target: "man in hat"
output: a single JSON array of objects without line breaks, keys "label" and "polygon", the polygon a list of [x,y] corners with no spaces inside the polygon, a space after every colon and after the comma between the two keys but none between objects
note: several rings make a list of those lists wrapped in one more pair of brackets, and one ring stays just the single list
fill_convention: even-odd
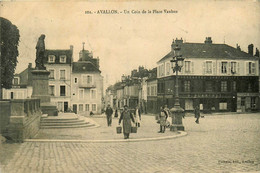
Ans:
[{"label": "man in hat", "polygon": [[113,110],[110,106],[110,104],[108,104],[105,112],[107,118],[107,122],[108,126],[111,126],[112,122],[112,118]]},{"label": "man in hat", "polygon": [[121,122],[123,119],[123,127],[124,139],[128,139],[131,132],[131,119],[134,124],[134,121],[135,123],[134,118],[132,114],[128,109],[128,106],[126,105],[125,104],[123,112],[121,114],[119,121],[119,126]]}]

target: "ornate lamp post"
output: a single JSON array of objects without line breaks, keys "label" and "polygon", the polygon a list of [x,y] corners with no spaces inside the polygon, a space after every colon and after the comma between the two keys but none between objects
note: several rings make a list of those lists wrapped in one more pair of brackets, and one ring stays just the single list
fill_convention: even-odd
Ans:
[{"label": "ornate lamp post", "polygon": [[178,76],[178,72],[180,72],[182,67],[183,66],[179,63],[177,62],[183,62],[184,60],[184,58],[182,56],[180,51],[181,49],[177,44],[176,47],[174,49],[174,55],[175,55],[171,61],[172,65],[173,73],[177,72],[176,73],[175,90],[175,100],[174,107],[170,109],[170,110],[172,114],[172,124],[170,128],[171,131],[175,131],[180,130],[184,131],[184,127],[182,123],[182,118],[184,114],[184,108],[183,110],[180,106],[179,99],[179,91]]}]

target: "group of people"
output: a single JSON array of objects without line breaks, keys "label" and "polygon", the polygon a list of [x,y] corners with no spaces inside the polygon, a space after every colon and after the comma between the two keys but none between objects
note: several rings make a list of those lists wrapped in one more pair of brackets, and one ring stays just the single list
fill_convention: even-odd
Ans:
[{"label": "group of people", "polygon": [[[123,130],[124,138],[127,139],[128,139],[131,132],[131,127],[132,127],[131,123],[131,119],[134,124],[135,122],[136,127],[140,127],[141,117],[141,112],[139,106],[137,105],[133,113],[130,112],[127,105],[125,105],[123,110],[120,115],[119,122],[119,126],[123,120]],[[110,105],[108,105],[105,112],[107,119],[107,125],[110,126],[111,126],[112,122],[112,118],[113,110]],[[113,117],[118,117],[118,112],[116,108],[115,112],[115,116]]]}]

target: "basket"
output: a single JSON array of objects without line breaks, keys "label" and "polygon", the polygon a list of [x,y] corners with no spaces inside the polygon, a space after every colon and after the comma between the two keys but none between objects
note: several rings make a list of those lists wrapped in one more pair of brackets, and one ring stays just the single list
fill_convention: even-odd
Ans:
[{"label": "basket", "polygon": [[123,127],[120,126],[116,127],[116,130],[117,134],[123,133],[122,132],[122,128]]},{"label": "basket", "polygon": [[131,133],[137,133],[137,127],[132,126],[131,129]]}]

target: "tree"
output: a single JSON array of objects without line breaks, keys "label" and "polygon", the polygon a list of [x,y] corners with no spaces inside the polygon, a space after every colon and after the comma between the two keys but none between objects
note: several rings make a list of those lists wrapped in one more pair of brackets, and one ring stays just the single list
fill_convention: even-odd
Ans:
[{"label": "tree", "polygon": [[18,28],[14,25],[8,20],[4,18],[0,17],[0,83],[0,99],[2,99],[2,88],[11,88],[12,84],[12,81],[17,63],[17,58],[19,54],[18,49],[19,40],[20,36]]}]

